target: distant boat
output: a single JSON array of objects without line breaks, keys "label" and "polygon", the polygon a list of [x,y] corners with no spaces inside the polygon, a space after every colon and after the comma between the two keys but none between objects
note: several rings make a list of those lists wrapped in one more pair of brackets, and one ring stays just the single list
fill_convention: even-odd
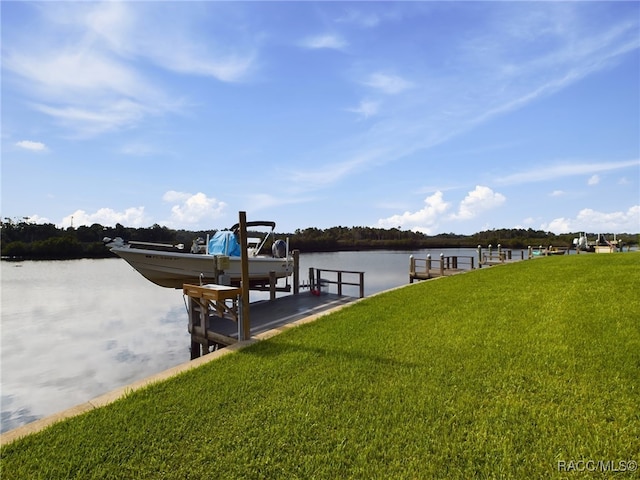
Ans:
[{"label": "distant boat", "polygon": [[[194,240],[190,251],[186,252],[182,244],[177,245],[134,241],[126,242],[119,237],[113,240],[106,238],[104,240],[110,250],[122,258],[148,280],[162,287],[175,288],[182,288],[185,283],[198,284],[215,283],[239,286],[241,279],[241,251],[238,239],[239,223],[227,230],[217,231],[211,238]],[[288,243],[281,240],[275,240],[275,222],[247,222],[247,227],[270,227],[271,231],[262,238],[247,238],[248,249],[249,283],[253,286],[268,284],[271,271],[275,274],[276,279],[290,276],[293,272],[293,261],[289,254]],[[266,255],[261,252],[268,238],[273,238],[272,252]]]},{"label": "distant boat", "polygon": [[549,246],[551,247],[545,248],[540,247],[539,249],[532,250],[532,256],[542,256],[559,255],[563,255],[567,253],[569,249],[568,247],[555,247]]},{"label": "distant boat", "polygon": [[614,239],[610,241],[606,239],[605,234],[598,234],[596,241],[589,241],[585,233],[582,233],[580,237],[573,240],[573,243],[578,251],[601,253],[611,253],[619,251],[622,245],[620,241],[618,241],[614,233]]},{"label": "distant boat", "polygon": [[606,237],[602,234],[598,234],[598,238],[593,248],[594,248],[595,253],[613,253],[618,251],[618,245],[619,243],[614,234],[614,239],[610,241],[606,239]]}]

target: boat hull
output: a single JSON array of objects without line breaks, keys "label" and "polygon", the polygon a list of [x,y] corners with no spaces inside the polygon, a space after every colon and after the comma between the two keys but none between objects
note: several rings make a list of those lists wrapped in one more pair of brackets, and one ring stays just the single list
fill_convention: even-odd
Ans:
[{"label": "boat hull", "polygon": [[[114,247],[110,250],[127,261],[133,268],[150,281],[160,286],[170,288],[182,288],[185,283],[197,284],[204,283],[219,283],[217,275],[224,273],[231,285],[239,285],[241,280],[241,257],[229,257],[228,267],[222,272],[216,270],[216,257],[212,255],[170,252],[124,247]],[[276,278],[283,278],[293,274],[293,262],[285,258],[264,257],[259,256],[249,258],[249,281],[252,285],[268,283],[270,276],[270,272],[274,272]]]}]

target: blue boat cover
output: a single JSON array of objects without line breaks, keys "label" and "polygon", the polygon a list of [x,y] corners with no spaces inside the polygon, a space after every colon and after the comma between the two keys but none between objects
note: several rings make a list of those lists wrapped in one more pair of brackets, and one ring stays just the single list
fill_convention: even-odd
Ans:
[{"label": "blue boat cover", "polygon": [[231,231],[224,230],[216,232],[209,242],[208,251],[209,254],[214,255],[241,256],[241,249],[236,237]]}]

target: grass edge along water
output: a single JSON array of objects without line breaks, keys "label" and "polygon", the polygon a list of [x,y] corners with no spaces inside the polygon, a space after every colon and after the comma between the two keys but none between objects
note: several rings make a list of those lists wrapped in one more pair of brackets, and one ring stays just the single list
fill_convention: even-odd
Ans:
[{"label": "grass edge along water", "polygon": [[609,255],[558,256],[488,268],[439,280],[419,283],[375,296],[163,382],[135,392],[110,405],[59,423],[1,448],[1,478],[466,478],[562,478],[572,474],[566,468],[590,465],[601,470],[587,473],[605,476],[615,468],[630,472],[640,453],[640,252]]}]

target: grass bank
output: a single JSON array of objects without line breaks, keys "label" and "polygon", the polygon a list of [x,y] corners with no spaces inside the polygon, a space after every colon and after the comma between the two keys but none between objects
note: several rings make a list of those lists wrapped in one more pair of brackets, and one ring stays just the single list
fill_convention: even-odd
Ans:
[{"label": "grass bank", "polygon": [[[63,422],[4,447],[1,452],[2,478],[365,478],[526,478],[581,477],[579,472],[558,471],[559,462],[597,461],[640,462],[640,253],[552,257],[481,270],[444,279],[421,283],[374,297],[162,383],[140,390],[109,406]],[[604,477],[612,472],[584,472],[591,478]]]}]

